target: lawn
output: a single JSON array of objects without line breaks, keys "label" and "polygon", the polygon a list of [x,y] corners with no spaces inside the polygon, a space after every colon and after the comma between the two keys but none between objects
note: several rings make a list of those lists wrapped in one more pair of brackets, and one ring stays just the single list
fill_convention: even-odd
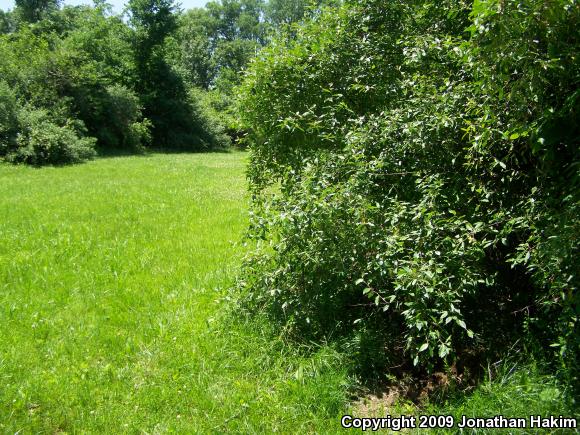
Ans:
[{"label": "lawn", "polygon": [[247,219],[247,200],[244,173],[245,153],[179,154],[104,158],[82,165],[41,169],[0,165],[0,433],[67,433],[282,432],[335,432],[344,405],[347,377],[337,354],[325,347],[307,357],[287,348],[264,328],[232,321],[227,313],[227,290],[232,285],[243,250],[241,242]]}]

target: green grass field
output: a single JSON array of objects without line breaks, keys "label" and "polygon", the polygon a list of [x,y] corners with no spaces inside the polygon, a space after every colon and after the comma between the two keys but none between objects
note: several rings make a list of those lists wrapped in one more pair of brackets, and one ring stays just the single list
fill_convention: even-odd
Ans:
[{"label": "green grass field", "polygon": [[237,325],[223,317],[225,291],[232,283],[243,249],[240,243],[247,219],[243,153],[190,155],[184,154],[105,158],[77,166],[38,169],[0,165],[0,433],[70,433],[275,432],[334,432],[345,398],[346,375],[336,354],[325,348],[307,358],[286,349],[278,340],[254,325]]},{"label": "green grass field", "polygon": [[[0,165],[0,433],[324,433],[338,433],[341,414],[348,411],[348,395],[353,384],[344,357],[329,346],[310,346],[307,352],[283,342],[258,320],[244,322],[231,315],[227,298],[245,247],[240,243],[247,223],[247,199],[244,177],[245,153],[185,155],[181,154],[104,158],[83,165],[40,169]],[[511,368],[493,383],[485,382],[473,393],[421,409],[403,401],[391,409],[379,409],[374,415],[427,413],[477,416],[542,414],[578,414],[565,399],[565,390],[552,379],[525,367],[517,372]],[[356,405],[350,412],[358,416],[364,410]]]}]

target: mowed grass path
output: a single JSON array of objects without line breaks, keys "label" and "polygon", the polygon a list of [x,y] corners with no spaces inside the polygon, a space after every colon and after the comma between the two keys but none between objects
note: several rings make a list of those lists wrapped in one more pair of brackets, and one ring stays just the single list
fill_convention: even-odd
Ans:
[{"label": "mowed grass path", "polygon": [[256,325],[235,323],[224,319],[226,289],[231,285],[242,253],[240,242],[247,220],[243,154],[181,154],[107,158],[76,166],[40,169],[0,165],[0,433],[99,433],[336,432],[344,399],[346,377],[332,351],[323,348],[311,357],[289,354],[287,348]]}]

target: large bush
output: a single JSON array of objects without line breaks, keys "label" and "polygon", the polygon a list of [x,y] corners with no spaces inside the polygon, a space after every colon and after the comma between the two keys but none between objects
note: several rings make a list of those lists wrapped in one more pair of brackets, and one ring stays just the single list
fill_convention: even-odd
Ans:
[{"label": "large bush", "polygon": [[455,361],[458,355],[512,344],[524,330],[546,349],[556,350],[573,375],[578,339],[579,172],[578,119],[580,70],[578,60],[578,6],[575,1],[544,2],[537,0],[416,2],[363,0],[328,11],[286,38],[282,36],[253,63],[243,87],[242,102],[246,125],[253,130],[252,159],[249,174],[254,201],[251,235],[260,240],[257,251],[247,261],[242,282],[246,304],[263,307],[290,330],[317,336],[373,330],[382,330],[386,354],[400,350],[416,365],[430,368]]},{"label": "large bush", "polygon": [[100,114],[101,122],[95,125],[95,136],[99,139],[99,143],[105,148],[114,149],[139,150],[151,143],[150,122],[148,119],[143,119],[142,110],[139,99],[135,93],[121,85],[107,86],[100,102]]},{"label": "large bush", "polygon": [[79,121],[69,120],[63,125],[57,125],[50,117],[47,111],[41,109],[21,108],[18,114],[18,127],[19,131],[13,144],[5,149],[4,157],[7,161],[15,163],[25,163],[35,165],[71,163],[81,162],[91,158],[95,155],[95,148],[96,139],[89,137],[83,137],[82,132],[84,126]]},{"label": "large bush", "polygon": [[0,82],[0,157],[10,162],[34,164],[35,165],[73,163],[83,161],[94,156],[95,139],[85,137],[84,125],[78,120],[66,120],[60,125],[44,110],[20,106],[14,93],[5,82]]}]

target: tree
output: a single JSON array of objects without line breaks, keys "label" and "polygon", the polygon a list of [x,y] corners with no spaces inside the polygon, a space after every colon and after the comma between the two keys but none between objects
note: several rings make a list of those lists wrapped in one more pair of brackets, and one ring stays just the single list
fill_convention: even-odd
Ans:
[{"label": "tree", "polygon": [[[18,104],[16,137],[19,138],[5,154],[8,159],[38,164],[58,161],[62,163],[82,160],[91,154],[79,151],[96,142],[101,149],[129,148],[138,149],[147,143],[149,122],[143,118],[139,99],[132,88],[134,71],[129,41],[130,30],[119,17],[107,15],[105,9],[85,6],[65,7],[41,19],[33,26],[23,26],[8,37],[0,37],[0,75],[13,90]],[[25,129],[36,132],[30,135]],[[52,153],[49,160],[45,154]],[[45,128],[48,134],[40,133]],[[44,148],[41,140],[47,141]],[[73,136],[79,139],[72,141]]]},{"label": "tree", "polygon": [[14,20],[14,16],[12,12],[8,11],[6,12],[0,9],[0,34],[7,34],[13,32],[16,28],[16,24]]},{"label": "tree", "polygon": [[198,8],[190,10],[179,16],[178,24],[179,26],[175,36],[177,45],[175,63],[182,73],[184,77],[190,84],[207,90],[214,81],[217,71],[213,56],[212,31],[214,18],[210,16],[206,9]]},{"label": "tree", "polygon": [[15,11],[19,18],[26,22],[33,23],[37,22],[49,13],[58,10],[62,0],[15,0],[16,7]]},{"label": "tree", "polygon": [[[160,61],[161,52],[166,38],[176,29],[176,18],[174,14],[176,7],[173,0],[129,0],[128,9],[130,16],[129,21],[135,30],[135,44],[134,48],[137,67],[143,71],[149,68],[150,65]],[[146,85],[146,80],[141,84]]]},{"label": "tree", "polygon": [[308,0],[270,0],[267,5],[266,12],[266,16],[269,22],[277,26],[281,24],[289,24],[299,22],[304,17],[308,3]]},{"label": "tree", "polygon": [[316,10],[322,6],[327,5],[336,5],[340,4],[340,0],[269,0],[266,6],[265,12],[266,14],[266,20],[271,24],[274,29],[278,28],[282,25],[287,25],[300,22],[309,15],[309,11]]},{"label": "tree", "polygon": [[205,9],[190,10],[180,18],[180,29],[177,34],[178,41],[181,48],[178,62],[187,76],[192,78],[193,84],[207,88],[217,85],[221,82],[226,88],[231,88],[231,84],[237,84],[240,71],[244,69],[259,49],[266,44],[267,27],[262,19],[265,7],[263,0],[224,0],[208,2]]},{"label": "tree", "polygon": [[235,140],[243,136],[233,104],[235,88],[240,82],[241,73],[260,49],[267,43],[267,24],[263,21],[265,3],[261,0],[225,0],[209,2],[206,8],[190,10],[179,17],[179,28],[172,43],[172,48],[168,54],[175,69],[191,88],[199,87],[205,92],[192,91],[202,102],[203,107],[224,125],[229,135]]},{"label": "tree", "polygon": [[227,146],[227,139],[211,125],[188,94],[183,78],[167,61],[168,54],[166,40],[177,28],[176,6],[172,0],[130,0],[129,5],[129,21],[134,29],[133,50],[136,69],[136,89],[143,103],[145,116],[152,121],[154,145],[166,147],[186,149],[203,149]]},{"label": "tree", "polygon": [[133,51],[136,70],[136,88],[143,102],[145,114],[153,122],[153,136],[158,145],[168,145],[168,137],[172,130],[185,128],[183,117],[183,112],[187,112],[185,90],[179,80],[168,66],[164,56],[164,44],[166,39],[176,28],[177,24],[174,12],[176,8],[173,0],[130,0],[128,6],[130,16],[129,21],[134,28],[133,45]]}]

